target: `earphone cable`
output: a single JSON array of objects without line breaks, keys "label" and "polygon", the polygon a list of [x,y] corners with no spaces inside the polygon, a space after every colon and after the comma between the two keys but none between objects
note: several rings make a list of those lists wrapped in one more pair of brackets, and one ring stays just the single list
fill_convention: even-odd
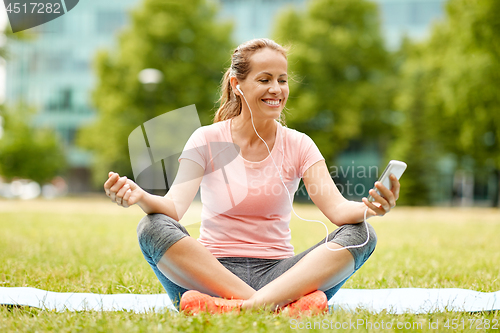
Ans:
[{"label": "earphone cable", "polygon": [[[293,205],[293,199],[289,190],[284,182],[281,170],[277,165],[272,155],[268,145],[264,139],[259,135],[254,124],[253,115],[251,108],[244,95],[239,88],[238,89],[243,97],[249,109],[251,117],[251,122],[254,130],[256,134],[259,138],[265,145],[276,169],[278,171],[279,177],[286,191],[287,191],[291,207],[294,214],[300,219],[307,222],[314,222],[321,223],[325,227],[326,233],[325,241],[325,245],[327,249],[333,252],[351,248],[357,248],[362,247],[369,242],[370,236],[368,227],[368,223],[366,221],[367,217],[368,207],[364,210],[363,220],[365,224],[367,234],[367,238],[365,242],[361,244],[355,245],[343,246],[340,248],[330,248],[328,245],[328,238],[329,232],[326,224],[321,221],[317,220],[313,220],[305,219],[299,216],[295,211]],[[284,138],[282,135],[282,160],[281,167],[283,166],[284,154],[284,146],[283,142]]]}]

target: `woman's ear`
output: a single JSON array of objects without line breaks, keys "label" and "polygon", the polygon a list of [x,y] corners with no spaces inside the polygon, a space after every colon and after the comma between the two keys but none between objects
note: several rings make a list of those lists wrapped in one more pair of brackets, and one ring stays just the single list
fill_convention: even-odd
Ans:
[{"label": "woman's ear", "polygon": [[235,87],[239,84],[237,79],[236,77],[232,77],[230,78],[230,82],[232,89],[232,90],[234,94],[239,96],[241,95],[237,88]]}]

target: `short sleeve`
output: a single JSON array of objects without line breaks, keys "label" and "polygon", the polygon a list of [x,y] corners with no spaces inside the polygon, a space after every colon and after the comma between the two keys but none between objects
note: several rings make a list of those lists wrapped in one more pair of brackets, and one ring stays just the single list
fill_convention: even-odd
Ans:
[{"label": "short sleeve", "polygon": [[307,169],[319,161],[324,160],[324,158],[316,145],[312,139],[304,133],[300,143],[299,153],[300,165],[299,170],[300,172],[299,177],[302,178]]},{"label": "short sleeve", "polygon": [[207,146],[207,142],[206,138],[204,134],[203,128],[198,128],[191,136],[187,142],[179,158],[179,163],[181,159],[188,159],[193,161],[199,164],[204,169],[206,169],[207,161],[208,163],[207,149],[205,149]]}]

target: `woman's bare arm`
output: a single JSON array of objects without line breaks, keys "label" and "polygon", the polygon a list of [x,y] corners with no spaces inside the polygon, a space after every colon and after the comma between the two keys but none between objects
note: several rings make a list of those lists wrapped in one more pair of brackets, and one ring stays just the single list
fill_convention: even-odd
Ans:
[{"label": "woman's bare arm", "polygon": [[187,159],[182,159],[180,163],[179,169],[173,184],[166,196],[159,196],[151,194],[145,191],[134,182],[126,177],[121,177],[116,173],[110,171],[108,180],[105,182],[104,187],[106,194],[114,202],[121,206],[126,208],[134,204],[138,204],[143,210],[147,214],[159,213],[164,214],[176,220],[180,220],[189,207],[199,188],[204,171],[202,167],[197,163]]},{"label": "woman's bare arm", "polygon": [[350,201],[344,198],[336,186],[331,177],[324,161],[319,161],[305,171],[303,180],[309,195],[316,205],[331,222],[339,226],[346,224],[362,223],[364,212],[368,207],[367,217],[386,214],[392,208],[396,205],[396,201],[399,195],[399,191],[400,185],[397,179],[392,174],[391,179],[393,185],[391,191],[377,181],[376,186],[383,195],[383,197],[379,195],[373,189],[369,191],[375,199],[375,203],[369,202],[365,197],[362,202]]}]

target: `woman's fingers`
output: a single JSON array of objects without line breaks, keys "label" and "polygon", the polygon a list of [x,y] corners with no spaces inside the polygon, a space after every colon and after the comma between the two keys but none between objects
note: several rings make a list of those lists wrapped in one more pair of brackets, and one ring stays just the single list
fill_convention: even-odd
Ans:
[{"label": "woman's fingers", "polygon": [[126,193],[130,188],[130,185],[128,184],[124,184],[119,190],[116,194],[116,202],[118,205],[122,205],[123,203],[123,198]]},{"label": "woman's fingers", "polygon": [[142,190],[137,184],[130,180],[125,176],[119,178],[119,174],[113,172],[109,172],[108,176],[108,180],[104,184],[104,189],[108,197],[114,202],[121,206],[126,208],[136,203],[141,199],[143,195]]},{"label": "woman's fingers", "polygon": [[125,176],[121,177],[110,187],[110,197],[113,202],[117,201],[116,200],[116,195],[120,189],[124,186],[127,180],[127,177]]},{"label": "woman's fingers", "polygon": [[110,189],[116,182],[119,178],[119,175],[116,173],[110,172],[108,175],[109,178],[108,179],[104,184],[104,189],[107,196],[110,197]]},{"label": "woman's fingers", "polygon": [[392,185],[392,187],[391,191],[393,192],[395,200],[396,200],[399,198],[400,188],[400,183],[396,176],[393,174],[391,174],[390,177]]},{"label": "woman's fingers", "polygon": [[365,196],[362,200],[365,204],[371,211],[372,216],[373,215],[377,215],[382,216],[387,212],[380,206],[380,207],[373,204],[373,202],[370,202]]},{"label": "woman's fingers", "polygon": [[[374,198],[374,202],[370,202],[368,199],[364,198],[362,200],[365,204],[367,206],[377,215],[382,216],[386,214],[386,213],[390,211],[391,207],[390,203],[374,189],[370,189],[369,194]],[[384,192],[383,189],[388,190],[381,183],[377,182],[375,185],[379,191]],[[375,203],[379,204],[377,205],[373,204]]]},{"label": "woman's fingers", "polygon": [[[390,177],[392,187],[391,190],[387,188],[380,182],[376,182],[375,186],[377,190],[373,189],[369,190],[369,194],[374,198],[374,202],[367,201],[369,200],[366,198],[361,199],[370,210],[376,215],[383,216],[393,208],[396,206],[396,200],[399,198],[400,184],[397,178],[394,174],[391,174]],[[373,203],[375,202],[381,206],[378,206]]]},{"label": "woman's fingers", "polygon": [[[375,186],[379,191],[380,193],[381,194],[376,197],[374,196],[378,202],[380,202],[386,211],[388,211],[396,205],[396,200],[393,192],[385,187],[382,183],[376,181]],[[371,190],[374,191],[376,194],[376,190]]]},{"label": "woman's fingers", "polygon": [[[125,193],[122,199],[122,206],[126,208],[127,208],[134,203],[129,202],[130,199],[132,194],[132,190],[129,188],[128,188]],[[126,186],[128,186],[127,184]]]},{"label": "woman's fingers", "polygon": [[[374,198],[374,202],[375,202],[379,203],[381,208],[384,209],[384,212],[388,212],[391,208],[391,206],[387,199],[385,198],[374,189],[370,189],[369,194]],[[379,187],[377,187],[377,182],[376,185],[375,185],[379,191],[382,192]]]}]

